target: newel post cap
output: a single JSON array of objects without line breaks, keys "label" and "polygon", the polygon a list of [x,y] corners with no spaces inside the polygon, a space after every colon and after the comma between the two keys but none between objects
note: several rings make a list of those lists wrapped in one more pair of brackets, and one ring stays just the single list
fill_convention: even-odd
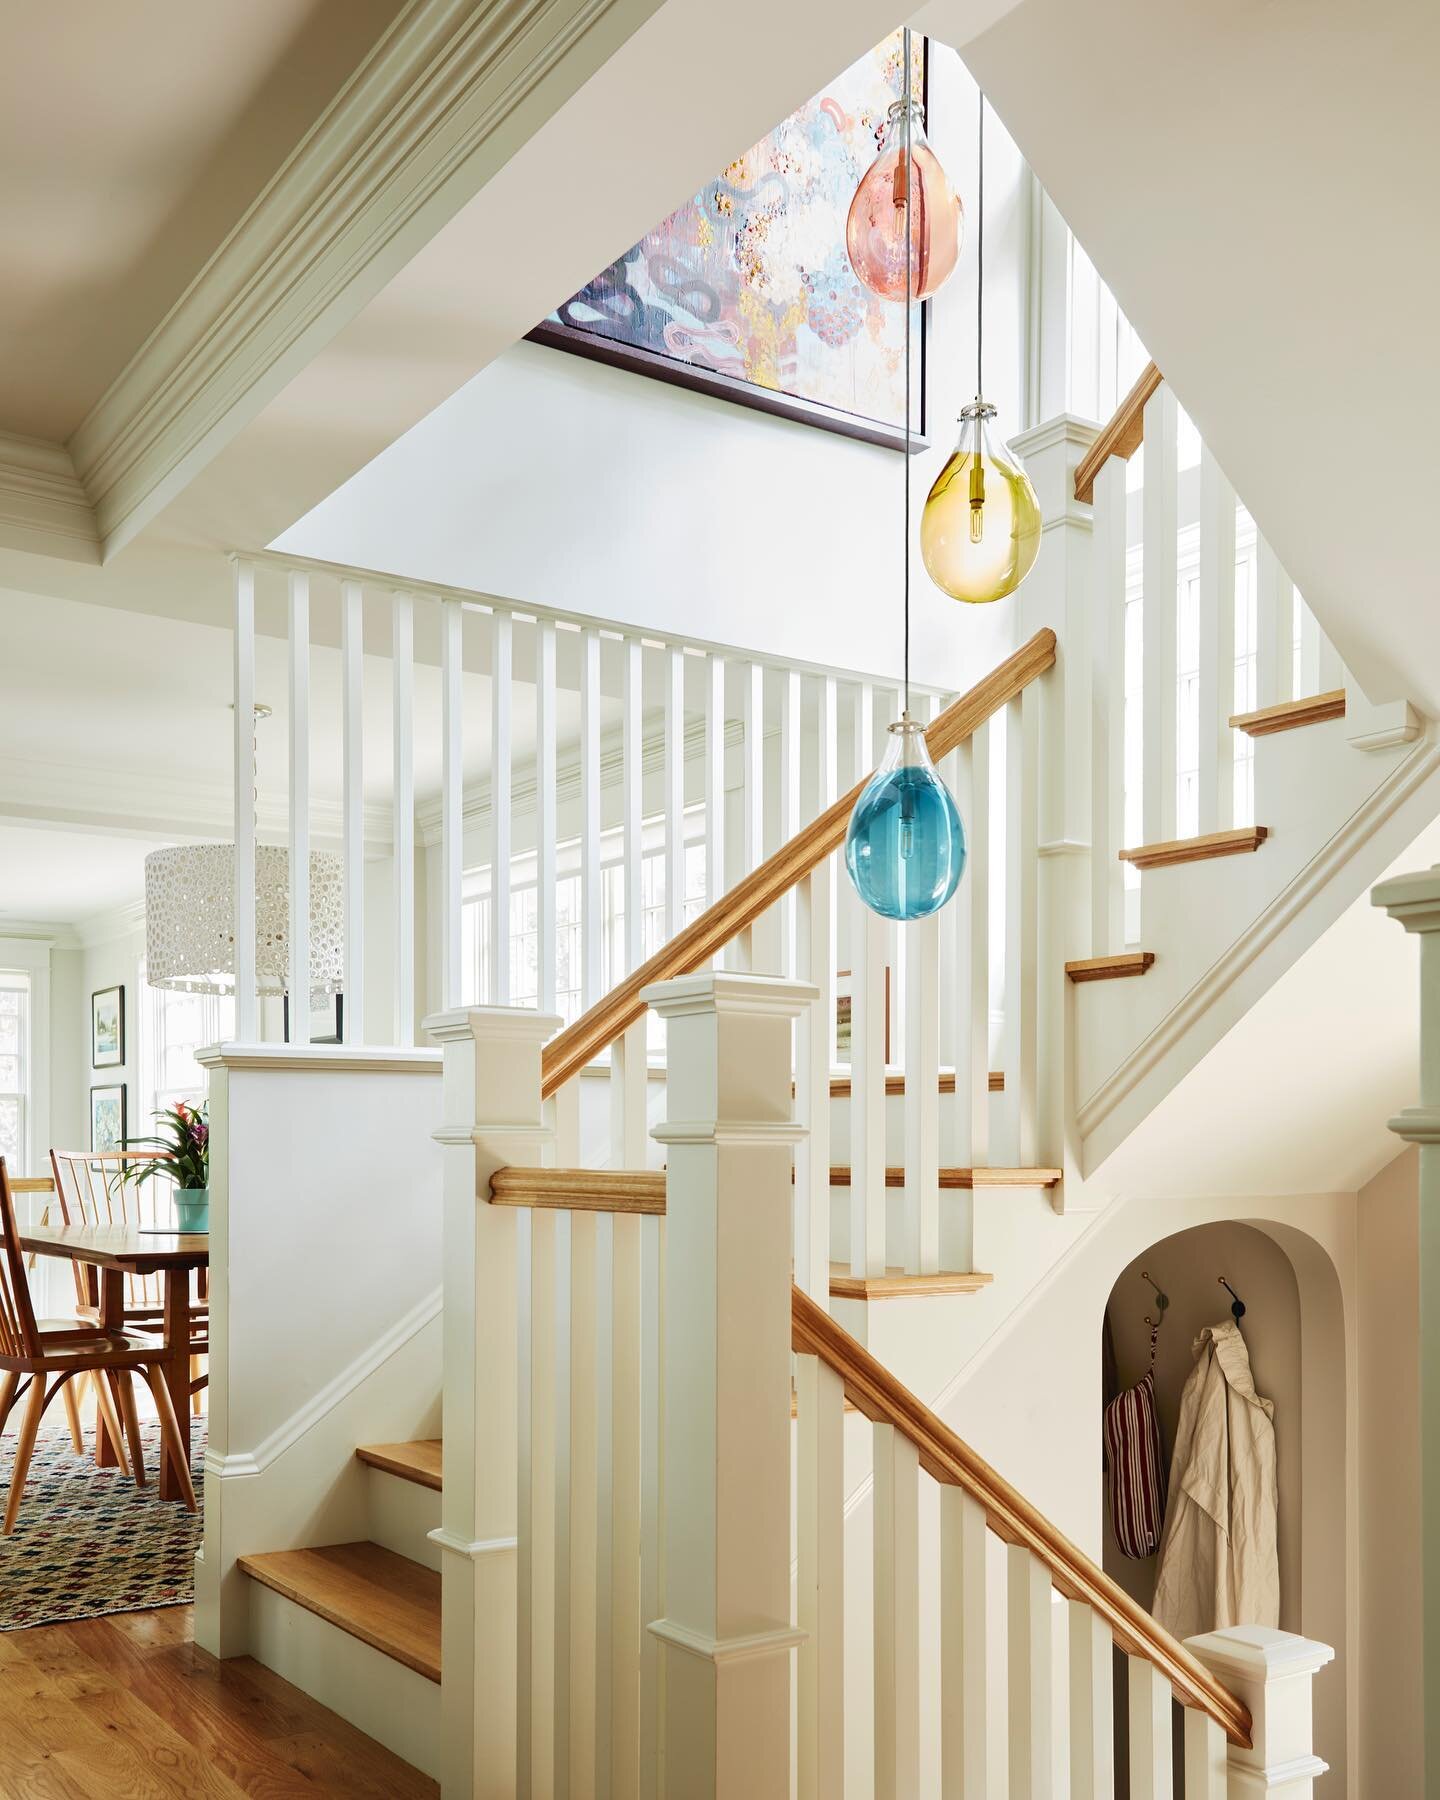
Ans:
[{"label": "newel post cap", "polygon": [[561,1028],[563,1021],[558,1015],[540,1013],[533,1008],[477,1006],[447,1010],[429,1015],[422,1021],[422,1029],[439,1043],[458,1042],[468,1039],[489,1040],[503,1039],[516,1043],[543,1044]]},{"label": "newel post cap", "polygon": [[1384,908],[1409,931],[1424,932],[1440,930],[1440,864],[1430,869],[1392,878],[1378,884],[1371,892],[1372,905]]},{"label": "newel post cap", "polygon": [[668,1018],[708,1012],[761,1014],[778,1018],[796,1017],[820,996],[817,986],[776,977],[718,970],[703,970],[644,988],[640,997],[658,1015]]},{"label": "newel post cap", "polygon": [[1265,1683],[1281,1679],[1312,1675],[1333,1660],[1336,1652],[1328,1644],[1276,1629],[1256,1625],[1226,1628],[1187,1639],[1186,1647],[1218,1677]]}]

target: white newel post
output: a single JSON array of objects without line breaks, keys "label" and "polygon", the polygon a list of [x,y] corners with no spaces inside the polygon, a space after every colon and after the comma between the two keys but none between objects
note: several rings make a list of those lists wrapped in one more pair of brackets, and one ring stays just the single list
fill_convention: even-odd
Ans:
[{"label": "white newel post", "polygon": [[664,1273],[664,1617],[649,1623],[664,1655],[664,1791],[693,1800],[788,1800],[790,1773],[790,1651],[802,1638],[790,1625],[791,1150],[798,1136],[791,1099],[791,1021],[818,996],[815,987],[754,975],[709,971],[650,987],[643,997],[666,1022],[668,1117],[653,1135],[668,1148]]},{"label": "white newel post", "polygon": [[1372,901],[1420,938],[1420,1064],[1419,1103],[1389,1121],[1390,1130],[1419,1149],[1419,1326],[1421,1519],[1424,1526],[1420,1551],[1423,1662],[1422,1681],[1427,1793],[1440,1781],[1440,1553],[1436,1552],[1435,1520],[1440,1509],[1440,866],[1380,883],[1372,892]]},{"label": "white newel post", "polygon": [[1225,1629],[1186,1640],[1186,1647],[1251,1711],[1253,1748],[1228,1747],[1228,1793],[1231,1800],[1311,1800],[1314,1782],[1328,1767],[1313,1748],[1312,1684],[1314,1675],[1335,1657],[1331,1646],[1293,1634],[1265,1627],[1247,1626]]},{"label": "white newel post", "polygon": [[542,1125],[541,1049],[562,1021],[524,1008],[481,1008],[432,1015],[424,1027],[444,1048],[443,1120],[435,1136],[444,1148],[443,1319],[444,1360],[442,1525],[431,1537],[442,1547],[442,1717],[441,1790],[444,1800],[508,1800],[516,1793],[518,1448],[517,1443],[517,1211],[488,1204],[490,1178],[502,1166],[539,1166],[549,1135]]},{"label": "white newel post", "polygon": [[1038,855],[1038,1163],[1067,1169],[1067,1181],[1051,1192],[1055,1205],[1062,1210],[1074,1160],[1067,1157],[1067,1132],[1074,1115],[1067,1023],[1072,1000],[1064,963],[1091,955],[1090,908],[1092,693],[1089,623],[1092,508],[1075,498],[1075,470],[1098,436],[1095,425],[1064,413],[1015,438],[1014,445],[1023,457],[1043,513],[1042,544],[1036,564],[1018,592],[1018,635],[1021,642],[1047,626],[1057,636],[1055,668],[1041,679]]}]

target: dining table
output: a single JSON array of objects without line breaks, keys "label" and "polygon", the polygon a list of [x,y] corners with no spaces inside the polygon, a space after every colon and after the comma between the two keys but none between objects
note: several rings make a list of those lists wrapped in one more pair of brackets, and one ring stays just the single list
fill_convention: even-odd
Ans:
[{"label": "dining table", "polygon": [[[133,1224],[38,1223],[19,1228],[19,1242],[22,1253],[59,1258],[95,1267],[99,1273],[100,1325],[105,1330],[123,1331],[126,1277],[158,1274],[163,1279],[163,1372],[179,1421],[189,1418],[191,1383],[191,1340],[195,1305],[191,1290],[194,1271],[209,1269],[209,1235],[143,1229]],[[101,1466],[116,1466],[120,1459],[100,1419],[96,1421],[96,1462]],[[164,1501],[181,1499],[178,1481],[167,1456],[160,1457],[159,1494]]]}]

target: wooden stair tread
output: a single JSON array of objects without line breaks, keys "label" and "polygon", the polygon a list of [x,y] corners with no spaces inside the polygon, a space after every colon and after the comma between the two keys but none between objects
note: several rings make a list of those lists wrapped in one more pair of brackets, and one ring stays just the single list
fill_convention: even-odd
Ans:
[{"label": "wooden stair tread", "polygon": [[438,1439],[359,1446],[355,1454],[363,1463],[422,1486],[438,1491],[442,1490],[442,1440]]},{"label": "wooden stair tread", "polygon": [[[1049,1187],[1058,1184],[1063,1177],[1063,1170],[1055,1168],[943,1167],[939,1170],[939,1185],[942,1190],[968,1190],[981,1187]],[[831,1186],[849,1187],[852,1182],[852,1166],[832,1165],[830,1169]],[[885,1171],[886,1188],[903,1188],[905,1184],[905,1171],[903,1167],[891,1165]]]},{"label": "wooden stair tread", "polygon": [[1341,718],[1346,715],[1346,691],[1342,688],[1301,699],[1288,701],[1246,713],[1231,715],[1228,721],[1231,727],[1253,738]]},{"label": "wooden stair tread", "polygon": [[913,1276],[897,1269],[889,1269],[880,1276],[854,1276],[846,1264],[836,1263],[831,1266],[830,1294],[832,1298],[871,1300],[905,1297],[932,1297],[973,1293],[994,1281],[991,1273],[950,1271]]},{"label": "wooden stair tread", "polygon": [[1256,851],[1269,835],[1267,827],[1253,826],[1124,849],[1118,852],[1120,859],[1144,870]]},{"label": "wooden stair tread", "polygon": [[1070,981],[1078,983],[1141,976],[1155,963],[1155,954],[1146,950],[1115,955],[1073,960],[1065,963],[1065,970]]},{"label": "wooden stair tread", "polygon": [[[830,1080],[830,1093],[832,1097],[846,1097],[852,1093],[853,1077],[847,1074],[833,1075]],[[905,1075],[903,1071],[887,1071],[885,1079],[885,1089],[887,1096],[903,1095],[905,1091]],[[956,1087],[956,1078],[954,1070],[942,1070],[939,1075],[938,1091],[943,1094],[954,1094]],[[1005,1076],[1003,1071],[993,1070],[988,1072],[988,1092],[1005,1092]]]},{"label": "wooden stair tread", "polygon": [[441,1627],[440,1574],[370,1541],[241,1556],[237,1564],[245,1574],[432,1681],[440,1681]]}]

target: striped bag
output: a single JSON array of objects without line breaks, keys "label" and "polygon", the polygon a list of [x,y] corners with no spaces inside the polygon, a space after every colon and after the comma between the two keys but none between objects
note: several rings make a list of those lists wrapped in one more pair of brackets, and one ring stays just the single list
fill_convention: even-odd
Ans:
[{"label": "striped bag", "polygon": [[1145,1558],[1158,1551],[1166,1506],[1167,1480],[1151,1369],[1138,1384],[1121,1392],[1103,1411],[1103,1438],[1109,1473],[1112,1522],[1116,1542],[1127,1558]]}]

